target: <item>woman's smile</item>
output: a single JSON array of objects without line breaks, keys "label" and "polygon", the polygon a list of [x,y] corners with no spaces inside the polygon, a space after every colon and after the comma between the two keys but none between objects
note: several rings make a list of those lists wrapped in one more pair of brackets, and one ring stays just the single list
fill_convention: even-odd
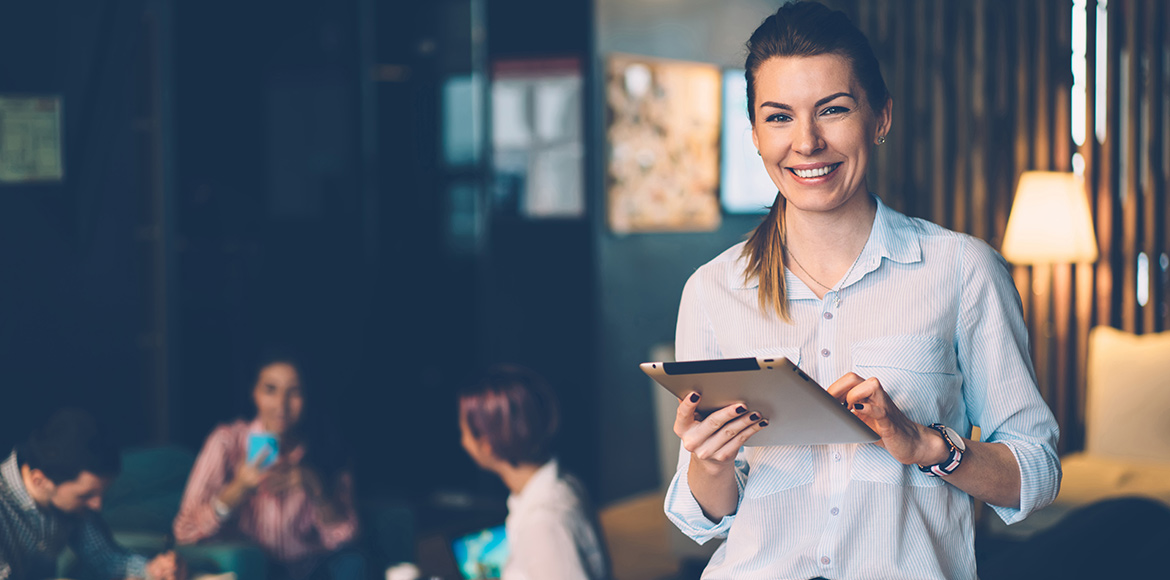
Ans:
[{"label": "woman's smile", "polygon": [[800,166],[787,168],[792,174],[804,181],[812,181],[821,178],[826,178],[843,164],[839,162],[837,163],[809,164]]}]

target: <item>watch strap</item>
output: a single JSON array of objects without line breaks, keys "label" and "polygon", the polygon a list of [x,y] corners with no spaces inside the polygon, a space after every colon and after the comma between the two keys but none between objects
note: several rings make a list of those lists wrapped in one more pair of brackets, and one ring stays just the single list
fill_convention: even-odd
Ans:
[{"label": "watch strap", "polygon": [[211,504],[215,515],[220,522],[227,520],[232,514],[232,509],[218,497],[213,497]]},{"label": "watch strap", "polygon": [[929,424],[929,428],[933,429],[939,432],[948,446],[950,452],[949,457],[940,463],[927,466],[918,465],[920,470],[930,476],[935,477],[941,477],[952,474],[959,466],[962,460],[963,452],[950,437],[945,426],[940,423]]}]

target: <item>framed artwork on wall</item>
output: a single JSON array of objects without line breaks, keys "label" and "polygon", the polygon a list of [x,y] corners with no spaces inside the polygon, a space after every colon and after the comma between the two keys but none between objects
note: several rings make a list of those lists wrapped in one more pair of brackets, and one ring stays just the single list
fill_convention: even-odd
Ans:
[{"label": "framed artwork on wall", "polygon": [[609,57],[606,69],[607,214],[609,227],[614,233],[711,231],[719,228],[721,217],[718,195],[721,110],[721,69],[709,64],[654,59],[616,53]]},{"label": "framed artwork on wall", "polygon": [[62,99],[58,96],[0,95],[0,184],[51,182],[61,182],[64,177],[62,116]]}]

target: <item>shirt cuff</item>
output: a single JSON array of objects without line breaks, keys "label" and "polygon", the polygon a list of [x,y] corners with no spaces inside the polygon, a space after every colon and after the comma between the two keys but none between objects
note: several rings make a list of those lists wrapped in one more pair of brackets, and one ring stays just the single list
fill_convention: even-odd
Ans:
[{"label": "shirt cuff", "polygon": [[1005,445],[1012,453],[1020,467],[1021,488],[1020,493],[1020,503],[1018,508],[991,506],[997,515],[1008,525],[1020,522],[1033,512],[1050,504],[1058,494],[1062,474],[1059,460],[1053,452],[1043,445],[1017,441],[1005,441],[993,441]]},{"label": "shirt cuff", "polygon": [[701,545],[713,539],[726,538],[742,500],[745,482],[742,473],[741,459],[736,458],[736,479],[738,491],[737,509],[735,513],[725,516],[717,523],[713,522],[704,515],[700,506],[689,488],[688,475],[689,462],[681,462],[675,475],[667,491],[664,506],[665,515],[683,533]]},{"label": "shirt cuff", "polygon": [[148,561],[144,556],[138,555],[131,555],[126,563],[126,576],[133,578],[147,578],[146,569]]}]

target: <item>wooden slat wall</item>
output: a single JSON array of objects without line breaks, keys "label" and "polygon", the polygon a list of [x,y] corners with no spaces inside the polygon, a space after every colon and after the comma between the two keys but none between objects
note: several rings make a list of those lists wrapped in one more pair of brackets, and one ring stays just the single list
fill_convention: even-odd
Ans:
[{"label": "wooden slat wall", "polygon": [[[897,209],[982,238],[1000,248],[1019,175],[1029,169],[1071,171],[1074,151],[1085,159],[1086,192],[1094,212],[1101,257],[1095,265],[1015,266],[1013,272],[1029,324],[1040,389],[1062,425],[1061,451],[1077,450],[1083,446],[1084,380],[1090,327],[1101,324],[1141,333],[1166,330],[1170,324],[1170,282],[1162,257],[1169,254],[1167,184],[1170,178],[1170,9],[1160,0],[1108,0],[1107,71],[1097,68],[1098,0],[1087,0],[1087,113],[1083,119],[1070,119],[1072,0],[955,0],[859,0],[832,3],[850,12],[876,49],[894,100],[894,127],[887,144],[878,150],[870,187]],[[1107,83],[1106,136],[1100,143],[1095,137],[1097,80]],[[1149,258],[1149,302],[1143,307],[1137,300],[1138,254]],[[1086,142],[1078,149],[1072,139],[1072,123],[1086,127]]]}]

